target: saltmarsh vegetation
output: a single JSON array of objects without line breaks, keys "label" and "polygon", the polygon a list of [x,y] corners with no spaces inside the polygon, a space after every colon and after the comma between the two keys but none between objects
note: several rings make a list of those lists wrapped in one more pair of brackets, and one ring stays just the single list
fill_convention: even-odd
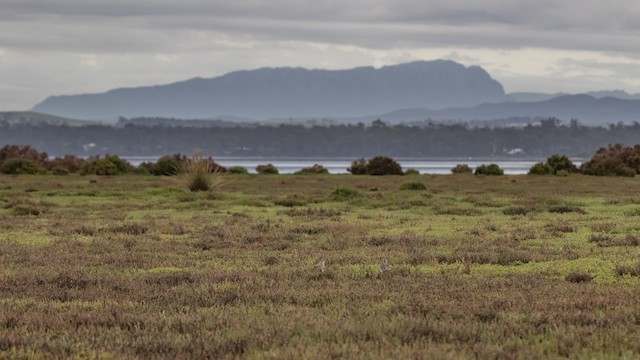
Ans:
[{"label": "saltmarsh vegetation", "polygon": [[[103,176],[70,174],[64,177],[38,175],[0,176],[0,358],[493,358],[635,358],[640,351],[640,324],[637,301],[640,290],[640,191],[638,178],[573,176],[569,178],[521,176],[422,176],[402,179],[424,184],[426,190],[406,191],[395,176],[312,175],[228,176],[222,192],[191,192],[167,176]],[[314,266],[323,260],[324,272]]]}]

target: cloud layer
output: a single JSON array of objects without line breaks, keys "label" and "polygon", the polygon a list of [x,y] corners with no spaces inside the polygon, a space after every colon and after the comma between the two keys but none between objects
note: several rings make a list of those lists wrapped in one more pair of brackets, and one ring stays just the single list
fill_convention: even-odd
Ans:
[{"label": "cloud layer", "polygon": [[366,65],[381,65],[413,60],[447,57],[469,65],[476,64],[484,67],[510,91],[566,91],[575,92],[608,88],[622,88],[632,92],[640,91],[640,52],[636,43],[640,35],[640,3],[620,0],[607,1],[583,0],[579,2],[564,0],[513,1],[501,0],[472,1],[468,0],[363,0],[318,2],[285,0],[260,1],[146,0],[62,0],[46,2],[39,0],[1,0],[0,21],[0,109],[25,109],[51,94],[104,91],[114,87],[164,83],[199,76],[208,77],[239,69],[266,66],[300,66],[316,68],[344,68]]}]

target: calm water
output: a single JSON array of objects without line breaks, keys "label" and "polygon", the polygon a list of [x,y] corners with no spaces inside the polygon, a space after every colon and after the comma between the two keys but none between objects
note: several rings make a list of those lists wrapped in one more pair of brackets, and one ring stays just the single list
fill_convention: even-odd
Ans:
[{"label": "calm water", "polygon": [[[335,174],[348,173],[347,169],[351,164],[352,158],[346,159],[314,158],[269,158],[247,157],[220,157],[215,159],[219,164],[226,167],[237,166],[245,167],[250,172],[255,173],[255,169],[257,165],[270,163],[277,167],[280,173],[285,174],[292,173],[301,169],[316,164],[322,165],[329,170],[330,173]],[[451,174],[450,170],[457,164],[466,164],[473,168],[483,164],[496,163],[504,170],[506,174],[526,174],[531,166],[537,162],[544,161],[544,159],[534,160],[507,160],[485,159],[472,159],[467,160],[463,159],[445,160],[437,159],[433,160],[427,159],[410,159],[396,158],[404,169],[413,168],[417,170],[422,174]],[[134,165],[138,165],[142,162],[156,161],[159,157],[122,157]],[[580,161],[574,161],[578,166]]]}]

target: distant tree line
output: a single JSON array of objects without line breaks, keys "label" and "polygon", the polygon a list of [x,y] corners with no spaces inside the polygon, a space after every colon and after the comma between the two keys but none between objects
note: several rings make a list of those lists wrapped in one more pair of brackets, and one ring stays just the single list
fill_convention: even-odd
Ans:
[{"label": "distant tree line", "polygon": [[[79,173],[83,175],[119,175],[130,173],[141,175],[172,176],[186,174],[189,179],[191,191],[207,190],[213,187],[218,174],[226,173],[233,174],[248,174],[247,168],[235,166],[228,169],[216,163],[212,157],[196,152],[190,158],[181,154],[167,155],[160,158],[155,162],[144,162],[135,167],[116,155],[94,156],[85,159],[72,155],[50,158],[48,154],[40,151],[28,145],[5,145],[0,150],[0,174],[18,175],[23,174],[40,174],[67,175],[71,173]],[[620,144],[611,144],[606,148],[600,148],[591,159],[578,167],[565,155],[554,154],[545,161],[537,163],[530,168],[528,175],[547,175],[568,176],[572,173],[601,176],[622,176],[633,177],[640,174],[640,143],[630,148]],[[354,160],[347,170],[354,175],[419,175],[418,171],[410,168],[404,171],[399,163],[389,156],[377,156],[368,160],[364,158]],[[504,171],[495,163],[478,165],[473,173],[477,175],[504,175]],[[329,174],[328,170],[318,163],[295,172],[295,174]],[[257,174],[279,174],[278,168],[271,164],[263,164],[256,167]],[[451,169],[451,174],[466,174],[473,172],[467,164],[459,164]]]},{"label": "distant tree line", "polygon": [[612,143],[631,145],[640,143],[640,124],[619,124],[606,127],[585,127],[574,121],[567,125],[561,125],[557,119],[546,119],[538,125],[504,128],[473,128],[462,125],[427,124],[422,126],[409,126],[405,125],[389,126],[380,121],[375,122],[370,126],[354,125],[317,126],[287,125],[270,126],[262,125],[227,127],[181,127],[128,125],[121,127],[98,125],[85,126],[23,125],[0,124],[0,146],[7,144],[30,145],[53,156],[68,154],[83,156],[114,154],[122,156],[155,156],[178,153],[192,153],[195,149],[217,157],[223,156],[306,157],[370,157],[382,154],[393,157],[517,157],[544,158],[552,154],[565,154],[571,157],[589,158],[600,148]]}]

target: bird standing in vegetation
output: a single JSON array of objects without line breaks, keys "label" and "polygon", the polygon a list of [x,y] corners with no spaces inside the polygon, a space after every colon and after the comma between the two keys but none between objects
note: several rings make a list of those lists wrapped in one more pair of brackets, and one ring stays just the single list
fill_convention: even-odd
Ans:
[{"label": "bird standing in vegetation", "polygon": [[326,271],[325,270],[325,261],[326,260],[322,259],[314,266],[317,268],[322,272]]},{"label": "bird standing in vegetation", "polygon": [[386,259],[383,259],[380,265],[380,272],[385,273],[383,272],[388,272],[390,269],[390,265],[388,259],[384,258]]}]

